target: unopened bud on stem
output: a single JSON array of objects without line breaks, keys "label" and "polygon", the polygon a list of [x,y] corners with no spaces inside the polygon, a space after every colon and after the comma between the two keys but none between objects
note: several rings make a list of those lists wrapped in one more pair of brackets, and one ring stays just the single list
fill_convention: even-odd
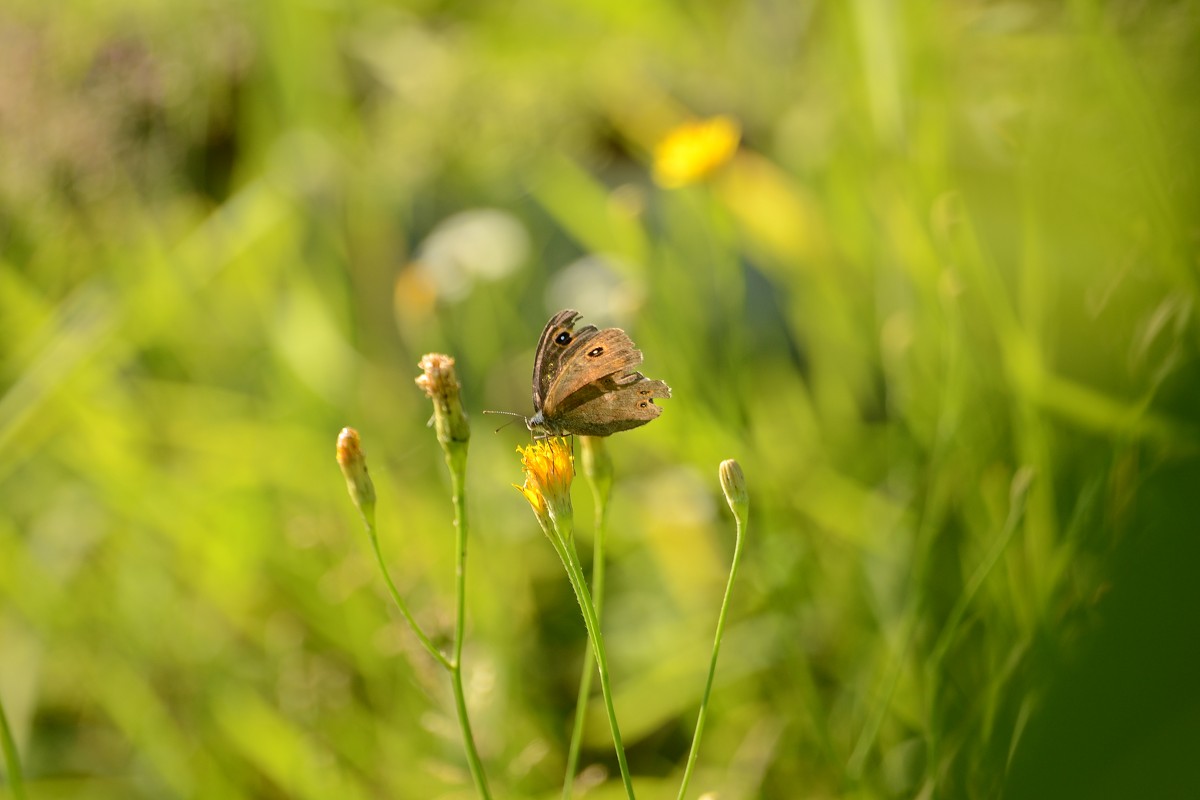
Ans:
[{"label": "unopened bud on stem", "polygon": [[741,524],[745,524],[748,513],[749,499],[744,475],[738,463],[732,459],[722,461],[719,467],[719,475],[721,486],[729,506],[734,515]]},{"label": "unopened bud on stem", "polygon": [[349,495],[369,526],[373,528],[376,497],[374,486],[368,472],[358,432],[354,428],[346,427],[341,432],[337,441],[337,461],[345,478]]}]

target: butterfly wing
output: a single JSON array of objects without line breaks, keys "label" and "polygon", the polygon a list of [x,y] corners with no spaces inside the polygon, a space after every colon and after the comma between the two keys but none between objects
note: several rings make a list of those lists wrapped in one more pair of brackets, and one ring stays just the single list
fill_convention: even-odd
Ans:
[{"label": "butterfly wing", "polygon": [[580,334],[567,346],[544,395],[542,408],[547,418],[561,413],[573,395],[600,382],[602,378],[612,376],[619,383],[629,376],[636,374],[635,368],[642,363],[643,357],[630,338],[622,329],[610,328],[598,331],[586,336]]},{"label": "butterfly wing", "polygon": [[584,326],[578,332],[574,331],[575,324],[581,316],[576,310],[566,309],[557,313],[549,320],[540,337],[536,351],[532,382],[532,393],[535,412],[541,412],[567,352],[579,341],[585,341],[595,335],[599,330],[593,325]]},{"label": "butterfly wing", "polygon": [[554,412],[551,433],[603,436],[641,426],[658,417],[663,409],[653,403],[654,398],[669,398],[671,394],[669,386],[661,380],[651,380],[637,372],[619,377],[610,375],[588,384],[566,397]]}]

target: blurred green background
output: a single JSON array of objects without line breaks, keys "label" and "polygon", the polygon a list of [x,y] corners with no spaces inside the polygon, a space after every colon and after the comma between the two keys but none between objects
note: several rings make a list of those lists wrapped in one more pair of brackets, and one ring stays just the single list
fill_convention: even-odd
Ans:
[{"label": "blurred green background", "polygon": [[[1200,5],[1194,2],[611,2],[76,2],[66,6],[11,0],[0,11],[0,694],[22,754],[31,798],[471,798],[447,682],[391,608],[332,455],[341,426],[359,428],[380,496],[380,535],[395,576],[423,624],[443,641],[453,628],[453,535],[446,473],[415,378],[418,357],[433,349],[456,357],[472,422],[467,684],[478,741],[497,797],[557,797],[584,641],[581,619],[560,565],[518,493],[520,425],[495,433],[482,408],[529,412],[533,345],[552,311],[575,306],[589,322],[625,326],[646,354],[645,373],[674,387],[655,424],[611,439],[616,468],[606,626],[619,711],[640,798],[674,797],[690,739],[734,534],[715,479],[720,459],[739,458],[751,489],[751,527],[693,791],[723,798],[1197,796],[1199,527],[1197,255],[1200,238]],[[721,113],[740,122],[739,154],[703,180],[672,190],[653,183],[653,147],[677,123]],[[603,715],[594,703],[584,757],[590,797],[622,797]],[[589,552],[591,498],[575,486],[581,551]]]}]

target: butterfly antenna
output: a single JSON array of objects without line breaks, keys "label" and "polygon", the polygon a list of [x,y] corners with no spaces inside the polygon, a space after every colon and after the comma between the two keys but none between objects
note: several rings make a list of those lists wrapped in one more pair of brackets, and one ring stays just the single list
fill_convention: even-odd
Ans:
[{"label": "butterfly antenna", "polygon": [[[528,421],[527,418],[522,414],[515,412],[500,411],[485,410],[481,413],[487,414],[506,415]],[[498,433],[509,425],[513,424],[514,420],[507,422],[495,429],[494,433]]]}]

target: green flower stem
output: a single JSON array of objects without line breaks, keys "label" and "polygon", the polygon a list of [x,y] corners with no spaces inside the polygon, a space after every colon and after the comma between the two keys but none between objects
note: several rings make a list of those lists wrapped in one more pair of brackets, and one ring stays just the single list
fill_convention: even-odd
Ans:
[{"label": "green flower stem", "polygon": [[6,772],[13,800],[25,800],[26,797],[20,762],[15,744],[2,703],[0,703],[0,748],[2,748]]},{"label": "green flower stem", "polygon": [[390,575],[379,544],[373,512],[364,514],[364,520],[380,569],[393,600],[421,643],[434,659],[450,673],[457,715],[462,732],[469,768],[479,796],[487,800],[491,797],[487,781],[471,730],[462,680],[461,659],[465,627],[465,572],[467,529],[465,489],[465,467],[466,453],[465,448],[446,448],[446,459],[451,475],[456,534],[456,623],[452,655],[449,659],[435,646],[416,621]]},{"label": "green flower stem", "polygon": [[741,555],[744,529],[746,522],[745,513],[735,513],[736,523],[735,547],[725,592],[718,619],[708,675],[692,743],[678,795],[678,800],[684,800],[698,754],[709,702],[730,599]]},{"label": "green flower stem", "polygon": [[490,793],[485,772],[474,741],[468,714],[462,679],[462,651],[465,634],[465,578],[467,531],[465,484],[466,445],[459,447],[446,447],[446,461],[451,475],[456,534],[456,619],[452,659],[450,667],[457,714],[461,728],[470,771],[480,797],[490,800]]},{"label": "green flower stem", "polygon": [[[597,621],[601,620],[603,607],[607,521],[612,482],[612,464],[601,438],[584,443],[585,453],[590,446],[593,463],[589,464],[585,458],[584,473],[592,490],[595,507],[595,524],[591,586]],[[566,773],[563,790],[563,800],[570,800],[577,770],[585,723],[587,703],[590,696],[593,675],[595,670],[595,657],[589,648],[585,653],[578,692],[574,723],[568,751]]]},{"label": "green flower stem", "polygon": [[598,669],[601,687],[622,779],[629,799],[636,800],[613,702],[606,653],[595,607],[575,551],[570,541],[570,531],[563,532],[556,530],[549,537],[565,567],[581,608]]},{"label": "green flower stem", "polygon": [[365,518],[368,535],[380,569],[393,600],[421,643],[434,659],[447,669],[453,669],[450,661],[433,643],[423,631],[413,616],[391,577],[382,554],[373,518]]}]

